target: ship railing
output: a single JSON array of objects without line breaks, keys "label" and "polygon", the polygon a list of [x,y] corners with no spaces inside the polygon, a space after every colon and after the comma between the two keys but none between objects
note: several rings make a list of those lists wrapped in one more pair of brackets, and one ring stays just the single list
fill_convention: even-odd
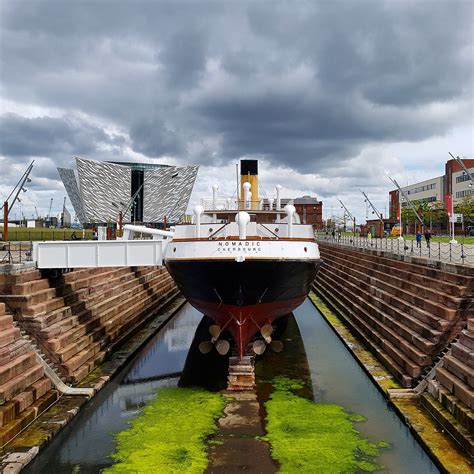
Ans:
[{"label": "ship railing", "polygon": [[[266,198],[255,200],[245,201],[241,199],[237,200],[229,198],[217,198],[216,200],[210,199],[201,199],[200,203],[206,212],[214,211],[233,210],[261,210],[265,211],[276,210],[276,203],[272,204],[272,208],[270,210],[270,203]],[[283,209],[281,209],[282,213]]]},{"label": "ship railing", "polygon": [[317,240],[333,245],[349,246],[354,248],[375,250],[379,250],[394,254],[407,256],[424,258],[435,261],[474,266],[474,245],[467,243],[462,239],[457,243],[441,241],[430,242],[422,241],[418,244],[413,237],[401,239],[395,238],[372,238],[356,236],[335,236],[318,234]]},{"label": "ship railing", "polygon": [[[279,236],[274,232],[262,223],[259,223],[257,226],[257,231],[262,237],[266,237],[273,238],[276,240],[280,239],[279,238]],[[261,230],[261,229],[263,229],[266,231],[262,233]]]},{"label": "ship railing", "polygon": [[230,223],[230,222],[224,224],[210,235],[208,237],[209,240],[212,240],[217,238],[221,235],[224,230]]},{"label": "ship railing", "polygon": [[229,199],[219,198],[215,200],[209,199],[201,199],[201,204],[206,211],[210,211],[215,210],[215,211],[222,210],[238,210],[238,201]]}]

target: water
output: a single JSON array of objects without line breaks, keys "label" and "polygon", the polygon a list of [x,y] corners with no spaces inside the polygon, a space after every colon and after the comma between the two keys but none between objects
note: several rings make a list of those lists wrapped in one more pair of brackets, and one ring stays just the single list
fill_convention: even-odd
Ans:
[{"label": "water", "polygon": [[384,398],[343,344],[309,300],[306,300],[294,313],[302,336],[310,370],[315,400],[340,405],[348,411],[363,415],[368,421],[356,424],[356,428],[363,435],[373,441],[385,441],[390,443],[391,449],[382,452],[377,461],[385,467],[385,472],[409,474],[434,473],[440,472],[393,410],[389,408]]},{"label": "water", "polygon": [[137,356],[84,407],[74,421],[67,426],[35,461],[28,466],[24,472],[29,473],[70,473],[76,471],[82,473],[96,473],[113,463],[109,456],[115,449],[113,435],[127,428],[128,422],[139,414],[141,407],[154,397],[155,389],[166,386],[176,386],[185,363],[186,357],[197,327],[202,318],[201,314],[187,304],[140,352]]},{"label": "water", "polygon": [[[200,322],[203,316],[187,304],[140,352],[78,415],[55,439],[49,446],[24,472],[31,473],[96,473],[113,463],[109,457],[114,450],[113,434],[126,429],[129,421],[138,415],[142,406],[153,397],[157,388],[165,386],[176,386],[181,372],[186,369],[188,379],[190,373],[205,378],[209,372],[201,368],[202,356],[193,349],[186,362],[187,355],[191,345],[195,349],[199,341],[193,341],[198,325],[201,335],[208,332]],[[385,472],[400,473],[432,473],[439,472],[405,426],[387,405],[385,400],[311,303],[307,300],[294,314],[301,333],[307,358],[294,366],[294,377],[298,378],[304,372],[310,372],[315,400],[342,405],[346,410],[363,415],[367,418],[366,422],[356,424],[357,429],[372,441],[387,441],[393,446],[379,457],[379,462],[385,466]],[[215,371],[221,363],[213,361]],[[299,357],[304,358],[303,351],[298,351]],[[268,353],[267,361],[275,358]],[[260,363],[265,364],[265,355]],[[284,332],[281,340],[285,340]],[[275,356],[282,357],[284,353]]]}]

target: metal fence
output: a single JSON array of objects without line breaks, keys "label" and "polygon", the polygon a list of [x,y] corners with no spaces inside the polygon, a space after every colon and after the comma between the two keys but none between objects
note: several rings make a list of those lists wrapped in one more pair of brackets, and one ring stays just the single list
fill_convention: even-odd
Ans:
[{"label": "metal fence", "polygon": [[[12,242],[42,241],[49,240],[55,241],[70,240],[73,233],[77,235],[77,238],[92,240],[92,231],[88,231],[83,234],[81,229],[31,229],[20,227],[11,227],[8,232],[8,240]],[[3,240],[3,229],[0,225],[0,236]]]},{"label": "metal fence", "polygon": [[0,241],[0,264],[15,264],[19,263],[32,261],[32,242],[11,242],[1,243]]},{"label": "metal fence", "polygon": [[318,235],[316,240],[337,245],[349,246],[357,248],[376,249],[390,252],[395,254],[420,257],[445,262],[467,265],[474,265],[474,245],[470,244],[460,243],[456,244],[448,242],[435,242],[431,241],[429,244],[424,240],[418,244],[415,240],[406,240],[383,238],[374,238],[346,236],[336,236]]}]

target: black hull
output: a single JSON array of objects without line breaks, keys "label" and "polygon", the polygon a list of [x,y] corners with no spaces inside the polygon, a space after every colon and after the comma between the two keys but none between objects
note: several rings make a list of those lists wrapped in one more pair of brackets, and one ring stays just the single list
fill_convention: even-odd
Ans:
[{"label": "black hull", "polygon": [[235,306],[243,306],[270,303],[298,299],[308,294],[317,272],[320,261],[258,260],[248,260],[238,263],[233,260],[170,260],[164,263],[183,295],[190,301],[196,300],[211,303]]}]

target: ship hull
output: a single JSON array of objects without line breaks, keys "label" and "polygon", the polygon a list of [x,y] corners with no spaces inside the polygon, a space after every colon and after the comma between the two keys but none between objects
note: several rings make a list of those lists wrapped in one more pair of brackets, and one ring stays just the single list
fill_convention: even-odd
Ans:
[{"label": "ship hull", "polygon": [[165,261],[167,268],[182,293],[195,308],[212,319],[219,326],[230,333],[234,340],[240,356],[244,355],[247,345],[263,325],[270,324],[278,318],[290,313],[304,301],[308,294],[319,265],[319,260],[267,260],[247,259],[243,262],[215,259],[209,260],[191,259]]}]

